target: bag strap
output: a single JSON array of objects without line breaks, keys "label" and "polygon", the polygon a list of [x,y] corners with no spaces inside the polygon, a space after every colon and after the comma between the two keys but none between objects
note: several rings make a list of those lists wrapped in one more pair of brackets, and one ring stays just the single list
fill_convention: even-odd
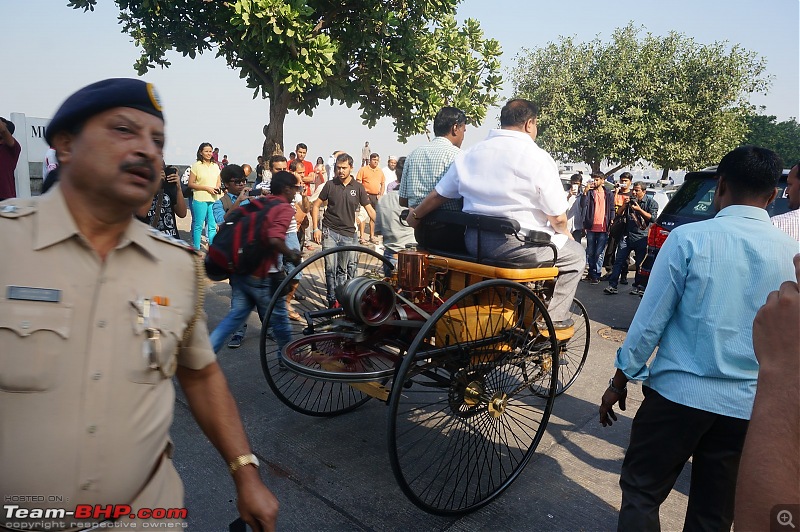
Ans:
[{"label": "bag strap", "polygon": [[199,254],[193,252],[192,256],[194,264],[196,292],[194,312],[191,320],[184,333],[181,343],[181,347],[187,345],[194,331],[197,321],[199,320],[203,310],[205,295],[205,281],[206,277],[204,267],[203,260]]},{"label": "bag strap", "polygon": [[224,211],[227,213],[231,208],[233,204],[229,194],[227,192],[220,198],[223,206]]}]

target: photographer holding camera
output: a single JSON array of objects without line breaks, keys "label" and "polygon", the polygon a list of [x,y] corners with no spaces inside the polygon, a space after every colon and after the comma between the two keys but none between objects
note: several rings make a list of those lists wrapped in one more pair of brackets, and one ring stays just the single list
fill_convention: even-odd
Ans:
[{"label": "photographer holding camera", "polygon": [[639,270],[646,254],[648,230],[649,224],[655,220],[658,210],[658,205],[653,199],[646,196],[646,188],[644,182],[636,182],[633,186],[631,196],[622,215],[626,217],[626,222],[623,234],[618,245],[616,257],[609,281],[609,286],[604,289],[605,293],[611,295],[619,293],[617,288],[622,269],[628,267],[628,259],[631,253],[634,253],[636,268],[636,273],[631,295],[642,295],[644,290],[643,281],[640,275]]},{"label": "photographer holding camera", "polygon": [[177,230],[176,217],[184,218],[187,214],[188,208],[179,183],[178,169],[173,166],[164,166],[161,171],[161,186],[150,203],[143,206],[136,215],[138,219],[154,228],[175,238],[180,238]]},{"label": "photographer holding camera", "polygon": [[251,187],[247,186],[247,179],[243,167],[236,164],[228,164],[220,173],[221,180],[224,190],[222,195],[212,206],[213,215],[217,225],[222,224],[230,213],[241,205],[249,203]]}]

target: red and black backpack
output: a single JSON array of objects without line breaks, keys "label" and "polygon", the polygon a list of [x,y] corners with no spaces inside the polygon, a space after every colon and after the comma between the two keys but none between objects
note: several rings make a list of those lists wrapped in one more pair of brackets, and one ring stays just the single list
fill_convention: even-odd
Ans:
[{"label": "red and black backpack", "polygon": [[282,201],[276,199],[268,200],[252,199],[248,203],[235,209],[222,224],[218,225],[218,231],[209,248],[205,260],[205,266],[208,277],[213,280],[218,281],[228,278],[231,274],[248,275],[255,271],[271,250],[266,236],[268,212]]}]

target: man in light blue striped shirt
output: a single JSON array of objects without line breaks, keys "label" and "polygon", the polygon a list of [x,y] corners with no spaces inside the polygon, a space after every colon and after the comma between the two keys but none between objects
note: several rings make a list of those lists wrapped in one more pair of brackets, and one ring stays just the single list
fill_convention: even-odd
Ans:
[{"label": "man in light blue striped shirt", "polygon": [[[460,147],[464,139],[466,128],[466,117],[464,112],[454,107],[443,107],[437,114],[434,119],[433,127],[435,138],[430,142],[413,150],[407,157],[403,171],[400,186],[400,205],[404,207],[416,207],[434,188],[460,151]],[[457,199],[442,205],[443,209],[461,211],[461,200]]]},{"label": "man in light blue striped shirt", "polygon": [[[604,426],[616,420],[612,407],[617,401],[624,411],[627,380],[643,380],[644,400],[633,421],[630,442],[622,467],[620,482],[623,495],[618,530],[660,530],[658,511],[688,459],[693,458],[691,486],[684,530],[729,530],[732,522],[737,470],[755,394],[758,366],[752,346],[752,323],[757,311],[769,293],[794,276],[792,257],[797,251],[796,241],[771,225],[765,207],[774,200],[783,162],[773,151],[745,145],[728,153],[720,162],[714,203],[719,213],[711,220],[682,225],[671,232],[656,260],[647,289],[615,362],[616,372],[601,400],[600,421]],[[647,363],[657,345],[659,349],[648,368]]]}]

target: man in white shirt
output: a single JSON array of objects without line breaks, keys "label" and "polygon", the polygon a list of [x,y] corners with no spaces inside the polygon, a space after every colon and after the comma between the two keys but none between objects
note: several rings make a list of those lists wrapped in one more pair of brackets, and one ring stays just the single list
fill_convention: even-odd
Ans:
[{"label": "man in white shirt", "polygon": [[[501,129],[492,130],[486,139],[466,152],[460,153],[431,193],[414,209],[410,209],[409,224],[416,227],[420,219],[449,199],[462,197],[464,201],[463,212],[510,217],[519,222],[522,235],[532,230],[547,232],[558,249],[558,259],[555,264],[559,269],[559,275],[548,310],[557,330],[571,327],[570,309],[585,262],[585,253],[582,246],[575,241],[568,229],[566,210],[567,202],[556,164],[550,155],[536,145],[538,106],[524,99],[512,99],[502,108],[500,117]],[[501,260],[527,262],[544,262],[552,260],[552,251],[547,247],[529,247],[518,240],[515,236],[483,231],[480,236],[482,254]],[[478,230],[470,228],[465,233],[465,244],[470,254],[477,256]]]},{"label": "man in white shirt", "polygon": [[771,219],[772,224],[776,227],[782,230],[800,242],[800,178],[798,171],[800,164],[795,164],[791,169],[788,175],[785,193],[788,198],[788,206],[790,210],[786,213],[774,216]]},{"label": "man in white shirt", "polygon": [[384,182],[384,188],[382,192],[384,195],[388,190],[393,190],[398,187],[397,177],[395,171],[397,164],[398,158],[394,155],[390,155],[388,159],[387,166],[382,169],[385,177]]}]

